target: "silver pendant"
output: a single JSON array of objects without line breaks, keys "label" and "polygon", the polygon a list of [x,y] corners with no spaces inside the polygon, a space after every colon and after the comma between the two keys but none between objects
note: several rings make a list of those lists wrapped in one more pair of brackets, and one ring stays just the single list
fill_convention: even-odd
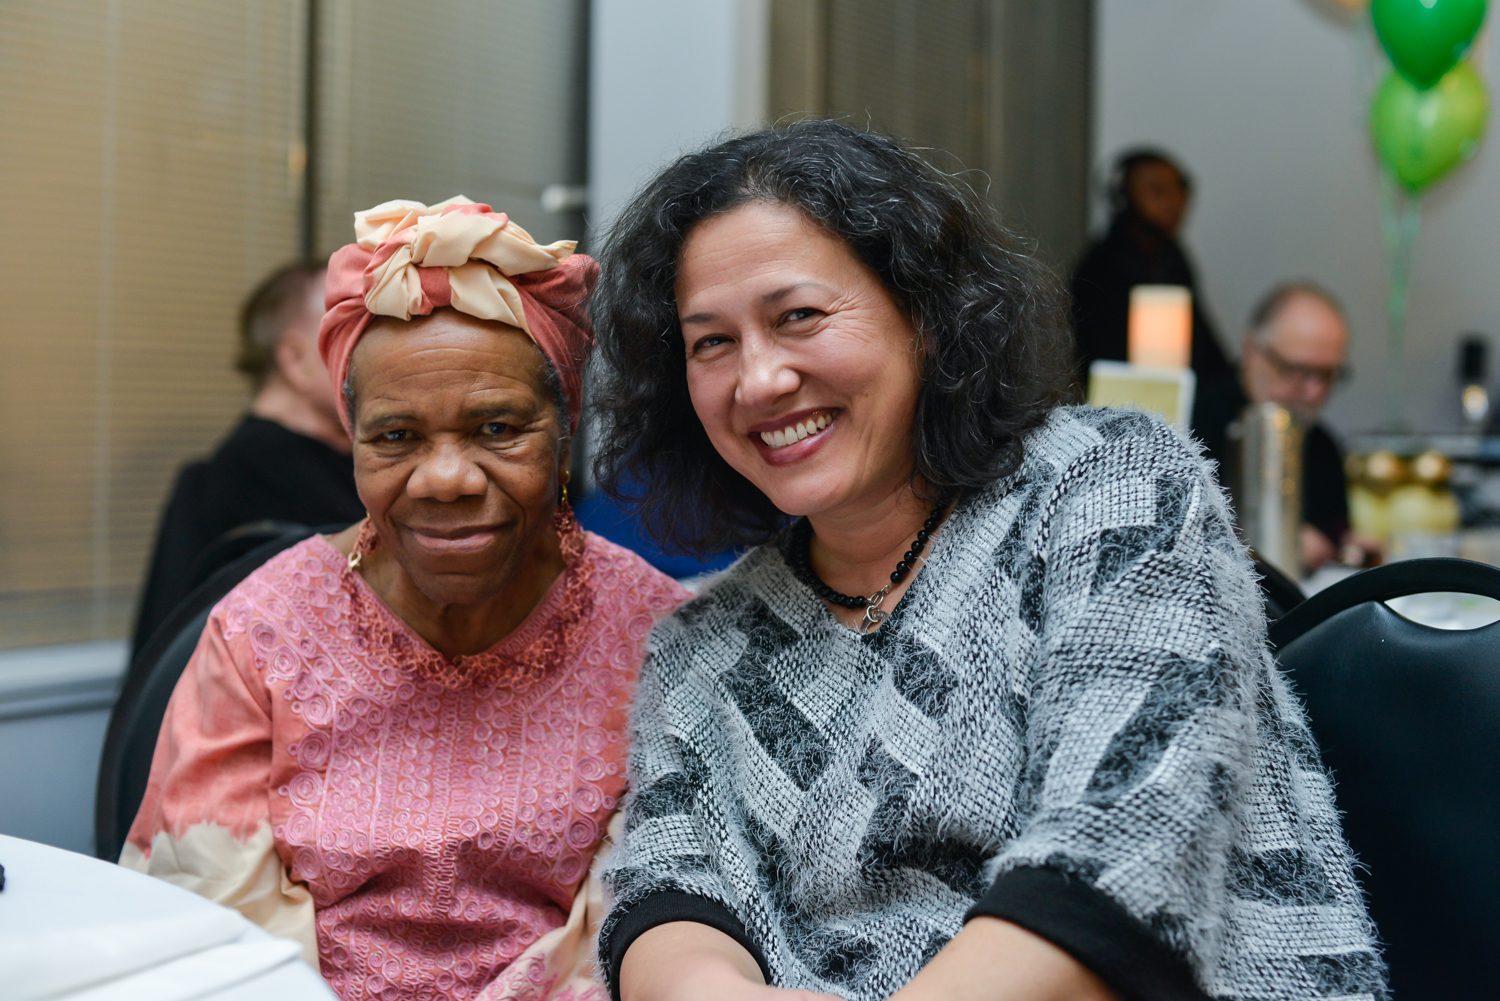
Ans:
[{"label": "silver pendant", "polygon": [[890,613],[880,608],[889,592],[890,588],[888,584],[869,596],[864,612],[864,617],[861,623],[861,632],[868,632],[879,626],[890,617]]}]

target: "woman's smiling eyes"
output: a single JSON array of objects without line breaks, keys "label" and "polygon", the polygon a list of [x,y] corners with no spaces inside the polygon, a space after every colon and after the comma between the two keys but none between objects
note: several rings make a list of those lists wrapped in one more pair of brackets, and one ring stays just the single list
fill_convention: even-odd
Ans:
[{"label": "woman's smiling eyes", "polygon": [[711,334],[696,339],[689,344],[688,353],[693,356],[701,355],[729,342],[729,338],[723,335]]},{"label": "woman's smiling eyes", "polygon": [[[514,422],[494,420],[484,422],[478,425],[475,430],[476,437],[492,441],[503,441],[512,439],[522,431]],[[405,428],[393,428],[377,432],[370,440],[372,444],[379,446],[397,446],[415,443],[419,436],[414,430]]]},{"label": "woman's smiling eyes", "polygon": [[789,310],[782,314],[780,321],[783,325],[790,323],[795,323],[807,320],[812,319],[821,314],[821,311],[810,307],[802,307]]},{"label": "woman's smiling eyes", "polygon": [[[800,307],[786,310],[776,316],[774,323],[774,329],[790,328],[795,334],[798,327],[825,315],[825,311],[814,307]],[[690,356],[698,356],[710,352],[732,342],[733,338],[729,335],[716,333],[704,335],[690,342],[687,347],[687,351]]]}]

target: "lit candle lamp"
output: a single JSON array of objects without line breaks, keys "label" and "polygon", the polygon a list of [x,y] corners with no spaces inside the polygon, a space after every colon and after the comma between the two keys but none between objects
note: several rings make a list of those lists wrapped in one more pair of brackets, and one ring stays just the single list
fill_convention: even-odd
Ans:
[{"label": "lit candle lamp", "polygon": [[1191,293],[1187,287],[1167,285],[1137,285],[1130,290],[1127,357],[1130,364],[1150,368],[1183,369],[1189,367],[1192,318]]}]

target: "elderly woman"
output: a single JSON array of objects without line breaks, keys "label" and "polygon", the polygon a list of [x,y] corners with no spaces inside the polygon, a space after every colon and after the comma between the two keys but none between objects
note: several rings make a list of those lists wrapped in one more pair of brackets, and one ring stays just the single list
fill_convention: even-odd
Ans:
[{"label": "elderly woman", "polygon": [[353,440],[357,487],[369,517],[340,534],[306,540],[258,569],[216,608],[167,712],[147,792],[121,861],[233,907],[273,932],[296,937],[341,998],[535,998],[554,988],[578,998],[604,995],[570,976],[569,961],[587,934],[580,888],[624,785],[625,719],[648,631],[686,593],[632,554],[581,531],[567,503],[570,438],[579,422],[581,371],[591,340],[582,305],[598,269],[569,242],[540,246],[507,216],[460,198],[432,207],[393,201],[356,216],[357,242],[333,255],[320,342]]},{"label": "elderly woman", "polygon": [[649,184],[615,225],[591,308],[607,368],[601,474],[651,484],[641,501],[659,533],[686,547],[749,542],[757,547],[657,630],[638,691],[625,833],[604,877],[616,898],[601,933],[601,960],[624,1001],[799,999],[1370,998],[1384,992],[1380,962],[1315,747],[1266,650],[1258,592],[1217,484],[1192,443],[1143,414],[1059,406],[1069,346],[1051,280],[972,194],[891,141],[831,122],[808,122],[745,136],[680,159]]}]

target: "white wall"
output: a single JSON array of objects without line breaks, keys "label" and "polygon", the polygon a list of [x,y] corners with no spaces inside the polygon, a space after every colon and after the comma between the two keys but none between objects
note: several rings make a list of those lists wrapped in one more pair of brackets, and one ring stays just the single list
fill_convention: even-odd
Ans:
[{"label": "white wall", "polygon": [[91,854],[93,850],[93,818],[96,782],[103,739],[127,654],[124,641],[0,651],[0,833]]},{"label": "white wall", "polygon": [[35,841],[86,854],[93,854],[95,789],[101,750],[109,716],[107,708],[0,720],[0,822],[0,833]]},{"label": "white wall", "polygon": [[589,227],[592,240],[602,233],[634,191],[665,163],[730,129],[753,128],[764,123],[767,96],[766,70],[769,24],[767,0],[594,0],[591,13],[589,164]]},{"label": "white wall", "polygon": [[[1237,355],[1243,320],[1260,291],[1282,277],[1305,276],[1321,280],[1344,299],[1352,318],[1354,383],[1340,391],[1329,408],[1330,423],[1346,432],[1374,429],[1386,419],[1386,294],[1388,269],[1382,245],[1378,176],[1365,125],[1370,92],[1386,65],[1367,26],[1345,27],[1311,0],[1098,0],[1096,20],[1095,151],[1102,164],[1127,144],[1153,143],[1178,153],[1198,185],[1185,240],[1198,263],[1205,297],[1231,352]],[[1500,334],[1500,210],[1500,135],[1490,135],[1473,161],[1427,192],[1415,258],[1403,379],[1407,387],[1407,421],[1418,430],[1456,426],[1456,339],[1466,329]],[[1493,98],[1500,95],[1500,82],[1494,79],[1496,32],[1488,30],[1476,48]]]}]

